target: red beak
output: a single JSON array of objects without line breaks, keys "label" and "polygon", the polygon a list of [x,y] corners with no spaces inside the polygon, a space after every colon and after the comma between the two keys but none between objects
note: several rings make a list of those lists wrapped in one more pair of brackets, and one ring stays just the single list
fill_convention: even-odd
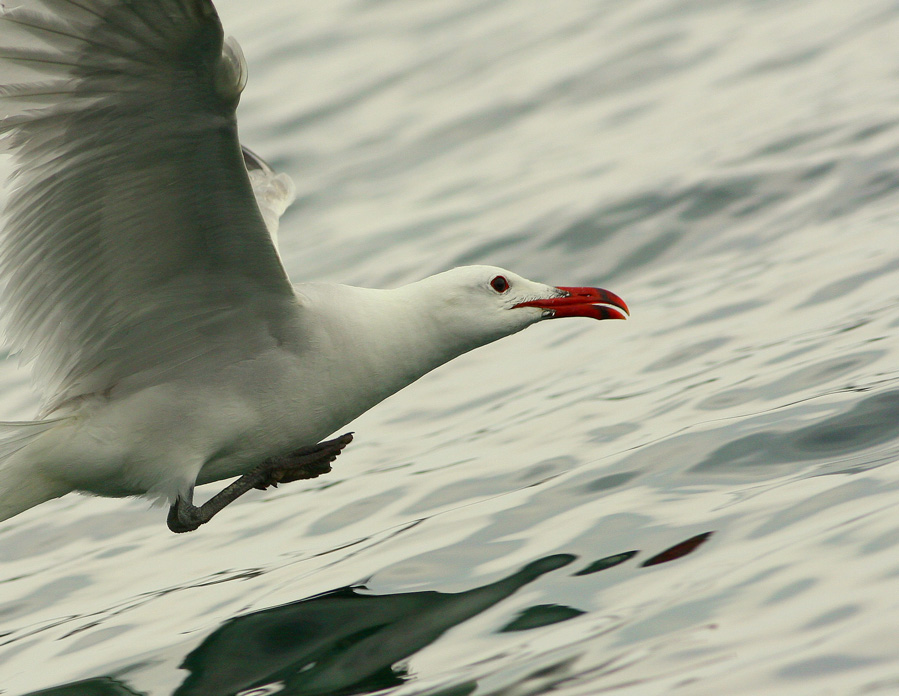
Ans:
[{"label": "red beak", "polygon": [[573,317],[586,317],[598,319],[625,319],[629,313],[629,309],[623,299],[608,290],[590,287],[560,287],[556,288],[566,294],[562,296],[553,298],[534,300],[521,303],[514,307],[537,307],[552,312],[550,318]]}]

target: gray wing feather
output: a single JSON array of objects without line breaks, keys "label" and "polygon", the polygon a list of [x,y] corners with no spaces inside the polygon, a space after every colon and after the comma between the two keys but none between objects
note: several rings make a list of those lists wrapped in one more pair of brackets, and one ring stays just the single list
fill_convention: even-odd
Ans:
[{"label": "gray wing feather", "polygon": [[277,249],[278,246],[278,234],[280,218],[286,209],[295,199],[295,187],[292,181],[286,174],[274,172],[270,165],[253,152],[247,148],[243,147],[243,156],[256,200],[268,230]]},{"label": "gray wing feather", "polygon": [[[237,44],[224,41],[218,18],[209,0],[21,0],[22,8],[0,12],[0,149],[13,153],[15,166],[0,246],[0,296],[8,341],[34,366],[35,379],[46,391],[45,411],[82,394],[106,390],[136,375],[156,375],[232,344],[257,351],[287,326],[294,295],[256,202],[238,140],[235,111],[247,73]],[[228,341],[230,331],[242,333],[241,342]]]}]

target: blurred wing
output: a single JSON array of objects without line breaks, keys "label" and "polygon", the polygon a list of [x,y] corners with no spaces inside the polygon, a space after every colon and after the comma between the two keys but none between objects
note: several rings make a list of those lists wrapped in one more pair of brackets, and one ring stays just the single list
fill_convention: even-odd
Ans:
[{"label": "blurred wing", "polygon": [[247,76],[242,55],[235,42],[224,42],[220,23],[210,0],[19,0],[20,8],[0,11],[0,150],[13,153],[15,166],[0,249],[1,299],[8,341],[34,366],[35,379],[46,391],[45,412],[75,396],[109,389],[133,375],[152,375],[219,353],[222,346],[250,352],[277,340],[288,323],[294,295],[256,202],[237,136],[235,110]]},{"label": "blurred wing", "polygon": [[256,201],[276,249],[278,245],[279,220],[287,208],[295,199],[295,186],[289,176],[283,173],[277,173],[263,160],[248,148],[242,147],[243,155]]}]

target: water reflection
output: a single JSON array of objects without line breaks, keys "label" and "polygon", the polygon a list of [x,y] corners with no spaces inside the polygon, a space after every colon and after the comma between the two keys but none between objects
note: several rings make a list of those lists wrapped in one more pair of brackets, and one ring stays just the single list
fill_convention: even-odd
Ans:
[{"label": "water reflection", "polygon": [[26,696],[144,696],[130,689],[117,680],[105,677],[76,682],[66,685],[32,693]]},{"label": "water reflection", "polygon": [[[453,593],[426,591],[379,595],[366,594],[365,587],[344,587],[317,596],[230,619],[212,633],[182,661],[181,668],[190,672],[172,696],[233,696],[240,693],[269,693],[271,688],[286,696],[346,696],[369,693],[401,685],[408,678],[401,662],[434,642],[446,631],[487,610],[545,574],[571,564],[578,556],[558,553],[533,561],[508,577],[468,591]],[[585,610],[559,604],[541,604],[524,609],[498,631],[503,632],[525,631],[565,621],[586,614]],[[33,693],[28,696],[144,696],[114,678],[104,677],[73,683]],[[672,561],[695,551],[713,532],[704,532],[651,557],[641,567]],[[641,552],[633,550],[595,560],[572,576],[590,575],[625,563]],[[473,689],[476,684],[456,685]]]},{"label": "water reflection", "polygon": [[595,561],[585,568],[572,575],[579,576],[587,575],[602,571],[620,564],[640,553],[636,550],[605,557]]},{"label": "water reflection", "polygon": [[675,545],[667,549],[645,561],[640,566],[647,567],[672,561],[694,552],[699,546],[703,544],[712,536],[713,532],[709,531],[697,535]]},{"label": "water reflection", "polygon": [[186,658],[182,666],[191,673],[174,694],[178,696],[222,696],[280,681],[284,686],[280,693],[296,696],[311,694],[353,694],[370,692],[401,684],[406,674],[394,665],[424,648],[449,629],[490,608],[540,576],[573,562],[573,555],[554,555],[532,562],[514,574],[496,582],[461,593],[445,593],[429,591],[376,596],[364,594],[357,588],[347,587],[326,594],[232,619],[220,627]]}]

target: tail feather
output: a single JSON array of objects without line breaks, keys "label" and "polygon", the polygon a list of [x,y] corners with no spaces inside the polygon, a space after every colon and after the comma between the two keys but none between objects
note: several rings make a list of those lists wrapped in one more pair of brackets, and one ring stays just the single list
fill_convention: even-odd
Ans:
[{"label": "tail feather", "polygon": [[69,488],[42,475],[33,465],[26,449],[33,441],[59,423],[60,418],[40,421],[0,422],[0,521],[7,519],[41,503],[60,496],[68,492]]}]

